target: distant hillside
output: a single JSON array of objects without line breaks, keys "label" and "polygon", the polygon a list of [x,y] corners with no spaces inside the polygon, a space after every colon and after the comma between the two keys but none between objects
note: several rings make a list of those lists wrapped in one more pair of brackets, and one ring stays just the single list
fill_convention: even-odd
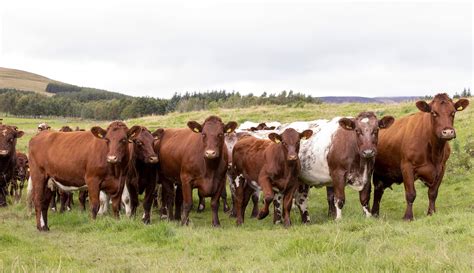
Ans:
[{"label": "distant hillside", "polygon": [[328,96],[324,97],[318,97],[322,102],[327,103],[396,103],[416,100],[420,98],[420,96],[412,96],[390,97],[375,97],[371,98],[367,97],[349,96]]},{"label": "distant hillside", "polygon": [[60,84],[61,82],[56,81],[40,75],[20,70],[6,68],[0,67],[0,89],[4,88],[21,90],[26,91],[32,91],[38,93],[47,94],[46,88],[49,83],[56,83]]}]

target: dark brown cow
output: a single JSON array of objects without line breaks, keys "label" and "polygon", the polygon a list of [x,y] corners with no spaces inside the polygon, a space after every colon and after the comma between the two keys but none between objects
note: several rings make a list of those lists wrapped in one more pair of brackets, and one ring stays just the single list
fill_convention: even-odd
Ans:
[{"label": "dark brown cow", "polygon": [[24,132],[18,130],[16,126],[9,126],[4,124],[0,124],[0,206],[7,206],[7,200],[8,186],[9,182],[13,179],[16,165],[16,147],[17,139],[23,136]]},{"label": "dark brown cow", "polygon": [[[258,215],[258,219],[264,219],[269,213],[269,206],[274,198],[274,191],[277,192],[277,199],[283,198],[283,223],[287,227],[291,224],[290,219],[290,212],[292,204],[293,195],[299,184],[298,177],[301,168],[298,154],[301,139],[306,139],[312,136],[313,132],[310,129],[300,133],[291,128],[287,128],[282,134],[272,133],[268,136],[271,140],[258,139],[251,136],[244,137],[238,141],[234,148],[232,161],[233,165],[232,173],[234,178],[236,189],[236,198],[235,202],[237,217],[237,225],[243,224],[244,212],[247,204],[250,198],[252,191],[251,183],[256,182],[263,192],[264,196],[264,206],[260,211]],[[281,206],[275,206],[274,223],[281,221]]]},{"label": "dark brown cow", "polygon": [[10,196],[14,196],[15,202],[19,202],[21,199],[22,193],[25,183],[29,177],[29,168],[28,159],[26,154],[20,152],[16,152],[16,165],[13,178],[10,185]]},{"label": "dark brown cow", "polygon": [[195,121],[189,121],[188,124],[189,129],[165,129],[160,141],[160,147],[159,151],[160,159],[160,179],[162,183],[164,197],[167,201],[166,207],[169,219],[174,219],[172,212],[174,183],[177,185],[176,196],[176,210],[175,217],[179,218],[181,211],[181,205],[183,205],[183,214],[181,220],[182,225],[189,223],[189,215],[192,205],[192,189],[197,188],[202,197],[212,197],[211,203],[212,213],[212,226],[219,226],[220,224],[218,216],[219,198],[225,186],[225,177],[227,169],[228,157],[224,141],[224,134],[233,132],[237,126],[237,123],[232,121],[225,125],[220,118],[215,116],[209,116],[202,125]]},{"label": "dark brown cow", "polygon": [[407,204],[404,220],[413,220],[413,212],[412,208],[416,195],[414,180],[421,179],[428,188],[429,205],[427,214],[431,215],[436,211],[435,206],[438,190],[444,175],[446,162],[450,154],[450,147],[448,141],[456,137],[454,125],[455,112],[464,110],[469,104],[468,99],[461,99],[454,103],[447,94],[437,94],[430,103],[419,101],[415,104],[421,112],[398,119],[391,128],[381,133],[379,137],[378,154],[376,161],[373,181],[375,189],[372,211],[374,215],[379,215],[380,202],[385,189],[395,183],[399,184],[403,181],[405,188],[405,196]]},{"label": "dark brown cow", "polygon": [[43,132],[33,137],[29,143],[29,154],[31,178],[33,187],[37,227],[41,231],[49,230],[47,219],[47,213],[52,191],[47,186],[48,179],[53,178],[57,186],[69,190],[87,187],[89,194],[92,217],[95,220],[99,207],[99,191],[103,190],[112,197],[112,206],[115,217],[119,216],[120,202],[130,157],[130,153],[128,145],[129,140],[133,140],[132,135],[140,128],[136,125],[129,130],[123,122],[115,121],[110,124],[106,131],[100,127],[93,127],[90,132]]},{"label": "dark brown cow", "polygon": [[158,169],[156,165],[158,162],[158,156],[154,149],[154,142],[160,138],[163,133],[163,129],[159,129],[152,133],[145,127],[140,126],[140,129],[134,134],[132,143],[129,144],[131,152],[131,163],[134,164],[134,170],[135,174],[130,175],[126,185],[130,196],[131,215],[135,215],[139,202],[138,198],[139,194],[145,193],[144,202],[143,200],[144,214],[142,219],[145,224],[150,224],[150,213],[156,188],[158,177]]}]

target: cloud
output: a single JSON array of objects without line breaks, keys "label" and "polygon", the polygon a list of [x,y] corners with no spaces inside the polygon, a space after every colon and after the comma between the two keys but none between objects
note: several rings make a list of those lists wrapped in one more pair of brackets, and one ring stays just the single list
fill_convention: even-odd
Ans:
[{"label": "cloud", "polygon": [[455,92],[472,85],[472,3],[334,3],[281,1],[275,2],[235,2],[195,1],[191,2],[107,1],[88,1],[71,4],[64,1],[10,3],[1,13],[1,66],[23,69],[69,83],[106,89],[134,95],[169,97],[175,92],[200,91],[215,89],[235,90],[245,93],[277,92],[290,89],[318,96],[331,95],[361,95],[368,96],[423,95],[439,91]]}]

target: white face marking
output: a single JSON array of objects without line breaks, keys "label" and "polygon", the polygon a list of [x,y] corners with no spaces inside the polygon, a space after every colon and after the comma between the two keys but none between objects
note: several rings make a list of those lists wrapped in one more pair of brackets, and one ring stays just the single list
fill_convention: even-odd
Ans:
[{"label": "white face marking", "polygon": [[40,221],[40,225],[42,228],[45,227],[45,222],[43,217],[43,213],[41,211]]},{"label": "white face marking", "polygon": [[6,136],[7,130],[8,129],[4,129],[2,132],[3,136]]},{"label": "white face marking", "polygon": [[365,117],[367,118],[364,118],[360,121],[363,123],[368,123],[369,122],[369,118]]}]

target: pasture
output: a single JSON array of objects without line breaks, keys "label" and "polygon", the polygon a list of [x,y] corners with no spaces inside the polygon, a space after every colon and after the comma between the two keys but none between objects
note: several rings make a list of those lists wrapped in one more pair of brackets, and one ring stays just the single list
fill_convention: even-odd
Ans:
[{"label": "pasture", "polygon": [[[382,201],[380,218],[365,219],[358,200],[358,193],[346,187],[346,202],[341,221],[335,222],[327,217],[326,189],[311,189],[309,199],[312,224],[302,226],[298,210],[292,209],[292,228],[286,229],[279,225],[272,225],[271,216],[261,221],[248,218],[248,210],[243,227],[235,227],[235,218],[230,218],[220,210],[221,228],[212,228],[209,199],[204,213],[190,212],[190,226],[182,227],[178,223],[159,220],[155,209],[150,226],[143,225],[140,218],[115,220],[110,214],[93,221],[89,218],[89,211],[81,212],[78,208],[77,194],[74,195],[75,206],[72,211],[62,214],[49,212],[50,232],[41,233],[36,230],[34,217],[27,216],[25,202],[0,209],[0,271],[32,271],[153,272],[340,272],[472,272],[474,268],[474,201],[472,158],[467,157],[465,148],[474,137],[474,112],[471,106],[456,115],[455,125],[458,137],[451,142],[453,150],[437,201],[437,213],[431,217],[425,216],[428,205],[427,188],[420,183],[416,184],[418,194],[414,204],[415,222],[405,222],[401,219],[405,209],[404,187],[396,184],[392,190],[387,190]],[[282,106],[267,106],[236,110],[222,109],[206,112],[175,113],[164,116],[148,117],[126,121],[129,125],[140,124],[152,129],[160,127],[184,127],[188,120],[202,121],[210,114],[220,115],[224,121],[234,120],[240,123],[247,120],[288,122],[298,120],[310,120],[337,116],[356,115],[363,110],[372,110],[379,116],[392,115],[396,118],[418,111],[413,102],[397,104],[327,104],[292,107]],[[88,129],[96,123],[105,127],[108,123],[73,119],[30,119],[3,117],[5,124],[16,125],[27,134],[18,141],[17,150],[26,152],[28,141],[35,133],[38,122],[46,122],[57,130],[63,125],[77,126]],[[195,209],[197,206],[197,194],[195,194]]]}]

